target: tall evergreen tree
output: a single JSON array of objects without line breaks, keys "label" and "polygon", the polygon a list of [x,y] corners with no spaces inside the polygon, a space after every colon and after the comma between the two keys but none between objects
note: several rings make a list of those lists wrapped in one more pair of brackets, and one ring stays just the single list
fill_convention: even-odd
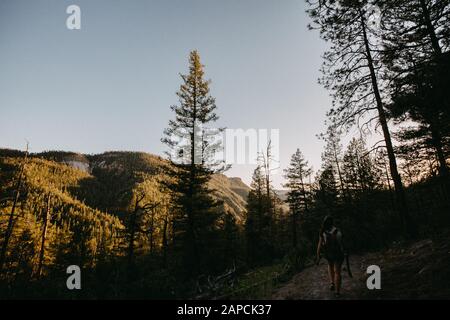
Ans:
[{"label": "tall evergreen tree", "polygon": [[[278,198],[273,188],[271,179],[273,171],[277,169],[275,166],[276,164],[276,160],[273,156],[272,151],[272,142],[273,141],[269,140],[265,150],[260,152],[258,156],[259,165],[264,175],[264,185],[265,195],[267,206],[264,212],[264,222],[268,227],[266,231],[266,236],[273,239],[275,237],[277,224],[278,215],[277,206]],[[269,254],[272,255],[274,247],[270,245],[266,248],[269,250]]]},{"label": "tall evergreen tree", "polygon": [[391,174],[394,181],[399,217],[406,234],[411,235],[415,233],[415,228],[408,211],[402,180],[398,170],[396,158],[387,119],[386,111],[381,89],[381,84],[379,71],[381,67],[378,52],[377,41],[373,27],[369,22],[373,18],[372,1],[368,0],[324,0],[317,1],[307,0],[311,7],[308,12],[313,21],[311,28],[319,29],[322,39],[331,42],[332,46],[324,55],[325,62],[323,67],[324,77],[320,80],[324,86],[333,92],[333,107],[327,115],[341,125],[352,125],[357,123],[372,112],[376,112],[376,116],[370,118],[377,120],[381,126],[388,155]]},{"label": "tall evergreen tree", "polygon": [[[326,145],[323,153],[322,154],[322,160],[323,172],[332,173],[336,183],[335,184],[338,188],[338,195],[340,194],[341,198],[345,199],[346,195],[345,185],[344,183],[342,171],[342,157],[341,132],[333,124],[328,126],[326,133],[318,136],[325,141]],[[329,179],[333,178],[330,175],[328,178]]]},{"label": "tall evergreen tree", "polygon": [[289,167],[285,171],[285,177],[288,182],[284,185],[289,189],[287,199],[292,217],[292,231],[293,247],[296,248],[298,243],[298,238],[297,234],[299,219],[304,212],[308,210],[308,205],[311,200],[310,198],[311,194],[307,180],[312,173],[312,169],[308,164],[300,150],[298,148],[295,153],[292,155]]},{"label": "tall evergreen tree", "polygon": [[346,184],[346,189],[350,191],[353,196],[358,196],[359,193],[373,191],[379,184],[379,178],[380,174],[376,168],[371,157],[366,148],[363,140],[354,138],[350,142],[345,153],[343,160],[343,170],[344,180]]},{"label": "tall evergreen tree", "polygon": [[247,203],[247,216],[245,224],[245,230],[247,242],[247,259],[250,265],[260,264],[267,261],[271,258],[272,244],[273,239],[270,238],[271,224],[271,200],[267,197],[266,190],[265,177],[261,169],[261,166],[257,166],[253,174],[250,193],[249,193]]},{"label": "tall evergreen tree", "polygon": [[162,141],[171,149],[168,153],[169,159],[173,164],[173,170],[169,170],[168,188],[171,190],[173,206],[177,213],[174,219],[174,242],[181,251],[183,256],[183,265],[185,266],[187,275],[195,275],[205,268],[205,251],[208,246],[208,236],[212,231],[218,218],[217,209],[219,204],[211,196],[211,190],[206,186],[213,173],[224,169],[222,162],[214,158],[217,149],[220,145],[215,138],[223,129],[213,130],[206,126],[218,120],[215,101],[209,92],[209,81],[204,79],[204,72],[198,52],[194,50],[190,53],[189,62],[189,74],[181,75],[182,83],[177,94],[179,98],[179,104],[170,107],[175,114],[175,120],[170,120]]},{"label": "tall evergreen tree", "polygon": [[318,186],[316,190],[316,199],[322,204],[323,204],[328,212],[332,212],[337,204],[337,198],[339,191],[336,183],[334,170],[332,166],[328,165],[319,173],[316,179]]}]

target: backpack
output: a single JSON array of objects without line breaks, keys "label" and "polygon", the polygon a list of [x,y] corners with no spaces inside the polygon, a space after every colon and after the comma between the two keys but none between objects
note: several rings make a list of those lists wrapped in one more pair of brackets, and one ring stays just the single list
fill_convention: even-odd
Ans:
[{"label": "backpack", "polygon": [[333,260],[338,259],[344,257],[344,252],[342,244],[342,235],[338,228],[333,227],[330,231],[324,231],[322,235],[323,239],[322,247],[322,251],[325,257],[325,258]]}]

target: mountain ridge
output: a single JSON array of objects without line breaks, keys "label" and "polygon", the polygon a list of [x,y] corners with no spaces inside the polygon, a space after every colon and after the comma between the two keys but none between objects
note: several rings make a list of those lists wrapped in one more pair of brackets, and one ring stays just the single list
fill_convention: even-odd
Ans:
[{"label": "mountain ridge", "polygon": [[[109,202],[117,202],[117,195],[113,188],[107,188],[119,184],[124,184],[125,176],[129,175],[140,174],[160,178],[170,164],[167,160],[161,157],[150,153],[131,151],[108,151],[96,154],[86,154],[68,151],[61,151],[55,150],[35,153],[30,153],[30,158],[39,158],[58,163],[63,164],[86,173],[91,176],[91,180],[86,179],[86,183],[93,191],[100,187],[103,192],[110,193],[110,197],[106,196],[100,204],[92,205],[93,208],[108,211],[118,211],[125,203],[108,207]],[[214,193],[216,197],[224,202],[224,209],[232,215],[238,223],[243,223],[245,219],[245,213],[248,193],[251,189],[238,177],[228,177],[223,174],[214,174],[209,183],[210,188],[215,191]],[[11,157],[15,158],[23,156],[26,152],[18,150],[0,148],[0,157]],[[126,184],[126,187],[131,189],[137,184],[136,180]],[[88,194],[84,194],[84,199],[80,199],[92,204]]]}]

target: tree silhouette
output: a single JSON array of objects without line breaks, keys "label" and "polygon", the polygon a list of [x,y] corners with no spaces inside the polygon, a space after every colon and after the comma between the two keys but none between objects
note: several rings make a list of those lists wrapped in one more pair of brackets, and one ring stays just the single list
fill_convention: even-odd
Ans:
[{"label": "tree silhouette", "polygon": [[309,27],[319,29],[322,38],[332,44],[330,49],[324,54],[325,61],[322,69],[324,76],[320,81],[325,87],[333,92],[333,107],[327,115],[338,125],[350,126],[356,124],[375,111],[377,116],[371,116],[362,126],[369,125],[372,120],[377,120],[381,127],[388,156],[391,175],[394,182],[398,211],[405,234],[415,235],[415,227],[410,217],[405,196],[401,177],[398,170],[396,158],[387,119],[385,106],[380,88],[380,71],[381,67],[376,32],[369,22],[374,13],[371,7],[371,1],[365,0],[352,1],[348,0],[334,1],[336,0],[315,1],[307,0],[311,7],[308,12],[314,23]]}]

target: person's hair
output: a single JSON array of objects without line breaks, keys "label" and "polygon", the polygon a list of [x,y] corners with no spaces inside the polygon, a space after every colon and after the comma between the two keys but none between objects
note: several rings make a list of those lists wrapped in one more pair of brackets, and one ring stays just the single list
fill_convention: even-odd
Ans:
[{"label": "person's hair", "polygon": [[324,218],[320,232],[320,236],[322,237],[324,232],[330,230],[333,225],[333,218],[329,215]]}]

